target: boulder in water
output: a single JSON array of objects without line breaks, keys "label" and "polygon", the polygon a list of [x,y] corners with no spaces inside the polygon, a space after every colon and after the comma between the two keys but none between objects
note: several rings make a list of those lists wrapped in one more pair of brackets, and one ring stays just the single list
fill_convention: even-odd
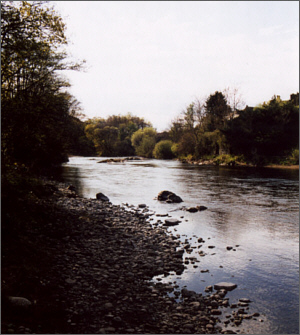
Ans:
[{"label": "boulder in water", "polygon": [[162,191],[158,194],[157,199],[160,201],[165,201],[169,203],[179,203],[184,201],[179,197],[179,196],[172,192],[164,190],[165,191]]},{"label": "boulder in water", "polygon": [[97,193],[96,196],[97,199],[103,201],[109,201],[109,198],[102,193],[100,192],[101,193]]}]

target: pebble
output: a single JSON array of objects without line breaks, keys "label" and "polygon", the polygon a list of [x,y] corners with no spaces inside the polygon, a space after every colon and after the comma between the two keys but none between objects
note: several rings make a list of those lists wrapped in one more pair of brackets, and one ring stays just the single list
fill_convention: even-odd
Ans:
[{"label": "pebble", "polygon": [[[41,200],[48,205],[51,201],[56,211],[60,211],[68,223],[64,226],[58,222],[54,222],[50,229],[55,233],[44,236],[46,247],[55,250],[56,263],[48,279],[58,290],[58,295],[52,299],[65,303],[66,320],[70,320],[67,326],[77,333],[95,333],[95,330],[102,334],[113,333],[133,333],[137,334],[169,332],[176,333],[212,333],[221,332],[216,323],[224,308],[218,308],[229,304],[229,299],[224,299],[227,291],[234,289],[238,285],[231,283],[219,283],[205,287],[205,294],[184,288],[177,290],[179,286],[171,282],[167,284],[161,279],[174,271],[179,277],[184,271],[184,262],[191,263],[196,268],[199,256],[206,256],[203,251],[196,251],[192,241],[182,243],[179,236],[173,237],[161,226],[177,225],[182,221],[172,218],[166,218],[164,224],[161,220],[156,226],[147,219],[149,215],[140,210],[147,208],[147,204],[139,204],[138,209],[126,204],[126,208],[110,203],[99,193],[98,198],[105,201],[67,196],[67,185],[58,184],[59,191],[53,198]],[[197,243],[205,243],[204,238],[195,236]],[[198,257],[184,257],[193,251]],[[54,237],[59,229],[62,238]],[[245,298],[241,298],[239,303],[248,303]],[[202,269],[202,273],[209,272],[209,269]],[[156,216],[168,216],[168,214],[156,214]],[[212,294],[213,289],[218,290],[217,294]],[[157,281],[150,280],[158,275]],[[207,208],[200,207],[196,210],[203,210]],[[170,296],[171,291],[177,299]],[[210,250],[216,246],[209,245]]]}]

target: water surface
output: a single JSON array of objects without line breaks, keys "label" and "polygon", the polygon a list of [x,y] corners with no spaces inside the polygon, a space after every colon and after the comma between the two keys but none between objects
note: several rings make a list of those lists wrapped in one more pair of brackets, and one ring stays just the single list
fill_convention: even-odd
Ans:
[{"label": "water surface", "polygon": [[[136,206],[142,203],[147,204],[150,209],[160,214],[168,213],[182,221],[178,226],[167,228],[170,233],[179,234],[182,241],[188,240],[194,248],[192,254],[185,254],[184,257],[195,257],[197,262],[189,265],[181,276],[174,274],[156,279],[174,283],[202,293],[206,286],[222,281],[235,282],[239,286],[227,295],[231,302],[237,302],[238,298],[244,297],[252,299],[249,313],[260,312],[260,320],[245,320],[237,329],[244,333],[299,334],[299,170],[210,167],[189,165],[174,161],[151,160],[131,161],[124,163],[97,163],[104,158],[71,157],[69,162],[63,166],[63,179],[74,185],[84,197],[95,198],[96,193],[101,192],[108,196],[113,204],[128,204]],[[163,204],[154,199],[161,190],[168,190],[177,194],[185,201],[181,204]],[[179,209],[183,206],[188,206],[204,205],[209,209],[194,214]],[[152,223],[165,218],[153,216]],[[198,254],[201,250],[207,254],[203,258]],[[198,243],[199,236],[204,239],[205,243]],[[227,251],[227,246],[232,246],[235,250]],[[232,311],[224,309],[223,315]]]}]

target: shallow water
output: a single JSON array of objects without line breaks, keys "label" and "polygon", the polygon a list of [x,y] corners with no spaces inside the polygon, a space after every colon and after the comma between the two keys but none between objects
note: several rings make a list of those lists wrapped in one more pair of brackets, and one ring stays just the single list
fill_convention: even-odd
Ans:
[{"label": "shallow water", "polygon": [[[135,206],[144,203],[157,213],[162,214],[168,213],[182,222],[177,226],[167,228],[170,233],[179,234],[182,241],[188,240],[194,248],[192,254],[185,254],[184,257],[195,257],[198,262],[186,265],[186,269],[181,276],[175,274],[154,279],[174,283],[202,293],[206,286],[222,281],[235,282],[239,286],[228,294],[231,303],[236,302],[243,296],[252,300],[249,313],[259,312],[261,316],[254,320],[245,320],[237,329],[244,333],[299,334],[299,170],[210,167],[188,165],[175,161],[150,160],[130,161],[123,163],[97,163],[105,158],[71,157],[69,162],[63,166],[63,177],[65,181],[73,184],[82,195],[88,198],[95,198],[96,193],[101,192],[108,196],[111,202],[115,204],[127,203]],[[154,199],[161,190],[169,190],[179,195],[185,201],[180,204],[169,204],[161,203]],[[179,210],[183,206],[187,206],[206,205],[207,210],[195,213]],[[153,216],[152,223],[165,218]],[[207,254],[204,258],[198,254],[201,250]],[[199,236],[204,239],[206,243],[198,243]],[[227,251],[226,246],[233,246],[235,250]],[[232,312],[224,308],[224,314]]]}]

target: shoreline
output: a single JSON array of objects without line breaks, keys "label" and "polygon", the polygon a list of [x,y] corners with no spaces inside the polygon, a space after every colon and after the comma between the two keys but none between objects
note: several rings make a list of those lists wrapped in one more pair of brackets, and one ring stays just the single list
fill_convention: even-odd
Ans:
[{"label": "shoreline", "polygon": [[[43,220],[29,230],[26,237],[33,247],[32,253],[42,251],[40,268],[22,274],[23,278],[8,276],[9,271],[18,272],[14,264],[16,260],[12,257],[5,261],[2,271],[3,280],[7,283],[6,294],[12,296],[21,296],[31,302],[30,308],[16,318],[15,307],[5,302],[2,307],[7,309],[2,318],[2,333],[133,333],[137,334],[152,333],[209,333],[235,333],[233,329],[245,319],[255,318],[259,313],[247,314],[247,302],[232,306],[231,323],[221,321],[222,309],[230,304],[226,296],[227,290],[210,287],[204,292],[197,292],[181,289],[173,283],[166,284],[152,281],[152,277],[173,272],[179,275],[184,271],[183,255],[185,248],[178,238],[169,233],[165,227],[150,224],[148,207],[126,209],[121,206],[95,199],[79,198],[73,186],[44,179],[45,195],[34,199],[36,210],[41,212]],[[18,280],[22,280],[23,289],[20,289]],[[4,254],[8,257],[10,245]]]},{"label": "shoreline", "polygon": [[198,160],[194,161],[188,160],[183,159],[185,160],[176,159],[178,160],[182,163],[191,164],[189,165],[208,166],[212,166],[216,167],[217,166],[221,167],[240,168],[240,167],[261,169],[265,168],[272,169],[280,169],[299,170],[299,165],[286,165],[272,164],[260,166],[255,165],[251,164],[234,162],[232,163],[224,163],[218,164],[213,160]]}]

